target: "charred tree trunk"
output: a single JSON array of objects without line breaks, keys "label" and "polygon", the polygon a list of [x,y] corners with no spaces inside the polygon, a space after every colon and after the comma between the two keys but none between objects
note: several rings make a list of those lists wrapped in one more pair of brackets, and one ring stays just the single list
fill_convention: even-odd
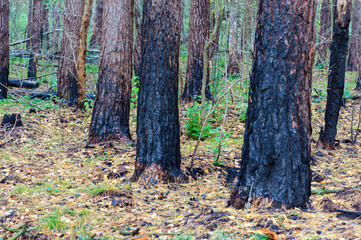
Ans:
[{"label": "charred tree trunk", "polygon": [[93,0],[84,0],[84,10],[82,18],[81,26],[80,31],[79,44],[77,64],[78,79],[77,83],[78,85],[78,89],[79,95],[78,93],[77,107],[78,109],[83,111],[85,109],[84,106],[84,102],[86,98],[86,65],[87,43],[88,29],[89,25],[91,16],[91,8]]},{"label": "charred tree trunk", "polygon": [[354,5],[352,21],[352,26],[350,42],[348,58],[347,69],[349,71],[357,71],[358,65],[358,60],[361,56],[357,56],[358,51],[359,53],[360,44],[361,40],[359,39],[361,38],[360,33],[360,28],[361,4],[361,0],[354,0]]},{"label": "charred tree trunk", "polygon": [[114,0],[112,1],[105,1],[104,6],[104,22],[102,35],[101,54],[99,72],[99,78],[97,86],[97,91],[90,130],[89,139],[90,144],[112,141],[127,141],[131,140],[129,125],[130,101],[131,89],[132,67],[133,26],[133,16],[134,0]]},{"label": "charred tree trunk", "polygon": [[332,43],[330,49],[331,53],[329,66],[330,72],[328,76],[327,99],[325,118],[325,129],[320,132],[320,141],[326,149],[333,149],[335,146],[335,139],[337,132],[337,125],[339,116],[339,112],[342,105],[342,99],[344,90],[346,63],[346,58],[348,49],[349,33],[349,26],[351,18],[352,0],[335,0],[333,12],[334,12],[333,21],[333,34]]},{"label": "charred tree trunk", "polygon": [[79,35],[81,24],[82,15],[84,7],[84,0],[65,0],[64,24],[64,28],[62,42],[58,72],[57,76],[58,80],[58,97],[65,99],[69,105],[75,105],[77,101],[79,92],[77,83],[78,75],[76,63],[78,54],[79,42]]},{"label": "charred tree trunk", "polygon": [[[186,80],[185,86],[182,97],[182,100],[187,102],[196,100],[194,99],[201,95],[201,90],[203,74],[203,58],[204,46],[207,40],[209,31],[210,0],[191,0],[190,13],[188,55],[187,65]],[[208,100],[210,97],[209,78],[207,78],[206,96]]]},{"label": "charred tree trunk", "polygon": [[230,204],[237,208],[243,208],[249,202],[258,198],[273,200],[275,207],[283,205],[288,208],[304,206],[308,201],[311,191],[310,165],[311,149],[310,141],[311,129],[311,95],[312,73],[315,52],[314,41],[314,23],[317,0],[274,1],[261,0],[258,15],[258,21],[255,39],[255,47],[246,124],[242,154],[241,169],[238,176],[239,180],[231,194]]},{"label": "charred tree trunk", "polygon": [[241,36],[241,9],[240,0],[233,0],[232,2],[231,0],[230,17],[229,39],[228,50],[229,48],[229,53],[228,74],[239,74],[240,72],[239,64],[241,63],[241,53],[239,47],[239,42],[241,42],[242,41]]},{"label": "charred tree trunk", "polygon": [[95,25],[93,28],[89,44],[90,48],[100,46],[101,42],[102,31],[103,21],[103,10],[104,0],[96,0],[96,14],[94,17],[95,21]]},{"label": "charred tree trunk", "polygon": [[179,67],[180,23],[181,0],[144,0],[143,9],[142,34],[142,38],[148,40],[143,42],[142,47],[142,51],[140,84],[138,104],[137,127],[137,154],[133,179],[135,181],[141,179],[146,182],[152,183],[174,181],[180,180],[183,175],[181,171],[180,134],[178,106],[178,81]]},{"label": "charred tree trunk", "polygon": [[44,18],[46,10],[46,5],[40,0],[32,0],[31,13],[31,20],[28,25],[29,37],[30,38],[28,46],[30,55],[27,78],[32,79],[36,78],[37,72],[37,55],[41,52],[43,35],[46,25],[44,21]]},{"label": "charred tree trunk", "polygon": [[0,99],[6,99],[7,97],[7,90],[9,71],[9,0],[0,0]]},{"label": "charred tree trunk", "polygon": [[141,24],[142,20],[141,11],[141,4],[140,0],[135,0],[135,5],[134,9],[135,21],[136,37],[134,49],[134,70],[135,76],[139,77],[141,73],[140,71],[141,51],[142,36],[141,35]]},{"label": "charred tree trunk", "polygon": [[324,65],[327,59],[327,51],[330,45],[331,39],[331,9],[330,0],[323,0],[322,3],[321,13],[320,20],[320,37],[319,41],[321,42],[320,61]]}]

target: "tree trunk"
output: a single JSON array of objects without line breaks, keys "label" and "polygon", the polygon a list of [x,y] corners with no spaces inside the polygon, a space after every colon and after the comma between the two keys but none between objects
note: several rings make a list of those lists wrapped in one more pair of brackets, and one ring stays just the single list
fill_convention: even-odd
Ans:
[{"label": "tree trunk", "polygon": [[103,10],[104,0],[96,0],[96,14],[94,17],[95,21],[95,25],[93,28],[89,44],[90,49],[91,48],[95,47],[100,46],[101,42],[102,31],[103,21]]},{"label": "tree trunk", "polygon": [[354,0],[354,7],[352,21],[352,28],[351,33],[350,44],[348,53],[349,53],[347,66],[347,70],[350,71],[357,71],[358,58],[360,58],[361,56],[357,56],[358,51],[359,53],[360,43],[360,37],[361,39],[360,32],[360,26],[361,4],[361,0]]},{"label": "tree trunk", "polygon": [[114,0],[104,2],[104,12],[102,38],[100,58],[99,75],[97,87],[97,91],[90,130],[89,139],[90,144],[100,143],[110,141],[118,141],[131,140],[129,125],[130,99],[131,91],[132,65],[133,26],[133,18],[134,0]]},{"label": "tree trunk", "polygon": [[333,34],[332,43],[330,49],[331,53],[330,60],[330,71],[328,76],[327,99],[325,118],[325,129],[320,132],[320,141],[326,149],[333,149],[335,146],[335,139],[337,132],[337,124],[340,110],[342,103],[342,99],[344,90],[346,63],[346,58],[348,49],[349,33],[349,26],[351,18],[352,0],[335,0],[333,12],[334,12],[333,23]]},{"label": "tree trunk", "polygon": [[141,11],[141,1],[139,0],[135,0],[135,11],[135,21],[136,37],[134,49],[134,70],[135,76],[139,77],[141,73],[140,72],[141,51],[142,36],[141,35],[141,24],[142,20]]},{"label": "tree trunk", "polygon": [[242,154],[241,169],[238,176],[238,182],[231,194],[229,203],[237,208],[243,208],[247,204],[259,198],[273,201],[275,207],[285,206],[289,208],[305,206],[311,193],[310,163],[311,151],[310,139],[311,131],[311,96],[312,72],[315,51],[314,40],[314,24],[317,0],[271,1],[261,0],[258,15],[258,21],[255,39],[255,47],[246,124]]},{"label": "tree trunk", "polygon": [[140,85],[138,102],[137,125],[137,154],[133,179],[135,181],[141,179],[146,182],[151,183],[174,181],[180,180],[183,176],[181,171],[180,134],[178,106],[178,82],[179,66],[180,28],[180,20],[181,0],[144,0],[143,10],[142,33],[142,39],[146,39],[142,45],[142,51]]},{"label": "tree trunk", "polygon": [[327,59],[327,51],[330,45],[331,39],[331,17],[330,0],[323,0],[322,3],[321,13],[320,18],[320,38],[319,40],[321,44],[320,59],[321,57],[320,62],[324,65]]},{"label": "tree trunk", "polygon": [[0,0],[0,99],[6,99],[7,97],[7,90],[9,71],[9,0]]},{"label": "tree trunk", "polygon": [[[210,0],[191,0],[189,27],[188,59],[187,63],[186,82],[182,97],[182,100],[187,102],[192,101],[197,97],[201,95],[201,90],[203,74],[203,56],[204,46],[206,42],[208,37],[209,27],[209,20]],[[210,97],[209,78],[207,78],[206,96],[208,100]]]},{"label": "tree trunk", "polygon": [[77,83],[78,75],[76,64],[78,54],[79,42],[79,35],[81,24],[82,15],[84,7],[84,0],[65,0],[64,21],[64,28],[62,42],[58,72],[57,79],[58,77],[58,97],[65,99],[69,105],[75,105],[78,98],[78,87]]},{"label": "tree trunk", "polygon": [[78,80],[77,82],[78,86],[78,92],[79,92],[78,96],[77,105],[78,109],[82,110],[86,109],[84,107],[84,102],[86,98],[86,63],[87,47],[87,43],[88,29],[90,21],[91,15],[91,8],[93,0],[85,0],[84,3],[84,10],[82,18],[81,26],[80,31],[79,44],[77,64]]},{"label": "tree trunk", "polygon": [[241,35],[241,1],[239,0],[233,0],[232,2],[231,0],[230,16],[229,23],[230,21],[229,36],[229,42],[228,46],[229,52],[228,74],[239,74],[240,72],[239,64],[241,63],[241,53],[239,47],[239,42],[242,42]]},{"label": "tree trunk", "polygon": [[46,5],[40,0],[31,0],[32,5],[29,11],[29,14],[31,11],[31,15],[30,21],[28,25],[29,37],[30,39],[28,43],[28,49],[30,53],[30,56],[28,69],[28,73],[27,77],[30,79],[36,78],[37,72],[37,55],[41,52],[43,35],[46,25],[44,21],[44,18],[46,10]]}]

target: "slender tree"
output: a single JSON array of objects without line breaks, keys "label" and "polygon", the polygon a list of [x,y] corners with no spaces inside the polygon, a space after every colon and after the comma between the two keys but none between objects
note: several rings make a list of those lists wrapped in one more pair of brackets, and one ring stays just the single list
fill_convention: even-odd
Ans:
[{"label": "slender tree", "polygon": [[89,44],[90,48],[97,46],[100,46],[101,42],[102,31],[103,21],[103,10],[104,0],[96,0],[95,7],[96,5],[95,12],[96,12],[94,18],[95,25],[93,28]]},{"label": "slender tree", "polygon": [[[201,90],[203,74],[203,58],[204,46],[207,40],[209,32],[209,20],[210,0],[191,0],[189,27],[188,59],[187,64],[186,82],[182,97],[182,100],[187,102],[189,101],[193,101],[196,97],[201,95]],[[210,99],[209,77],[207,80],[206,97]]]},{"label": "slender tree", "polygon": [[349,71],[357,71],[358,58],[360,58],[361,56],[357,56],[358,50],[361,46],[360,45],[361,40],[359,39],[361,38],[360,33],[360,27],[361,7],[361,0],[354,0],[353,14],[352,19],[352,26],[350,42],[348,58],[347,69]]},{"label": "slender tree", "polygon": [[241,47],[240,43],[242,42],[241,19],[241,1],[239,0],[234,0],[229,3],[231,3],[230,8],[230,15],[229,22],[230,20],[229,37],[229,48],[228,46],[229,52],[228,73],[231,74],[239,74],[240,70],[239,65],[241,61]]},{"label": "slender tree", "polygon": [[331,53],[328,79],[326,112],[325,113],[325,126],[324,130],[321,130],[320,137],[321,142],[326,149],[333,149],[335,146],[335,140],[337,132],[337,125],[339,116],[339,112],[342,105],[342,99],[344,91],[346,64],[346,58],[348,50],[349,32],[349,27],[351,18],[352,0],[335,0],[333,12],[334,13],[333,20],[333,34],[332,43],[330,49]]},{"label": "slender tree", "polygon": [[229,203],[237,208],[241,208],[254,199],[261,198],[272,200],[276,207],[283,205],[289,208],[304,206],[307,202],[311,193],[310,165],[311,149],[310,143],[311,127],[311,96],[312,72],[315,51],[314,42],[314,23],[317,1],[311,0],[277,1],[260,0],[255,40],[255,46],[246,124],[242,154],[241,168],[237,184],[232,192]]},{"label": "slender tree", "polygon": [[57,77],[58,79],[58,97],[65,99],[69,105],[75,105],[77,101],[79,95],[78,84],[78,75],[76,63],[78,54],[79,42],[79,31],[80,33],[82,15],[84,7],[84,0],[65,0],[64,21],[64,28],[62,42],[59,65]]},{"label": "slender tree", "polygon": [[143,9],[142,32],[142,39],[147,39],[142,44],[140,85],[138,101],[137,126],[137,153],[133,180],[141,180],[152,183],[174,181],[182,177],[181,169],[180,136],[178,104],[178,80],[179,68],[180,24],[181,0],[144,0]]},{"label": "slender tree", "polygon": [[320,18],[320,40],[321,44],[320,55],[320,62],[324,63],[327,59],[327,51],[330,45],[331,39],[331,7],[330,0],[323,0],[322,3],[321,13]]},{"label": "slender tree", "polygon": [[92,120],[90,128],[89,143],[92,144],[110,141],[127,141],[131,140],[129,125],[130,99],[131,89],[132,67],[133,26],[133,18],[134,0],[106,0],[104,3],[104,12],[101,49],[100,57],[99,74],[95,103]]},{"label": "slender tree", "polygon": [[7,97],[7,87],[9,72],[9,0],[0,0],[0,99],[6,99]]},{"label": "slender tree", "polygon": [[135,0],[134,14],[135,22],[136,36],[134,48],[134,72],[135,76],[139,77],[141,73],[140,72],[141,51],[142,36],[141,35],[141,24],[142,20],[141,7],[141,0]]}]

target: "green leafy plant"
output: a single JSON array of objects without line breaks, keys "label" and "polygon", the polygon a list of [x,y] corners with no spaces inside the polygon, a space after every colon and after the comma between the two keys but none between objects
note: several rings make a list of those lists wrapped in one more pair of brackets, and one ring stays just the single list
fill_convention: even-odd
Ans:
[{"label": "green leafy plant", "polygon": [[[187,135],[191,138],[195,140],[198,140],[200,134],[202,129],[201,116],[201,105],[197,103],[195,103],[192,107],[187,110],[186,115],[186,121],[185,128]],[[205,127],[202,135],[201,140],[205,140],[206,139],[210,136],[211,132],[211,126],[208,122]]]}]

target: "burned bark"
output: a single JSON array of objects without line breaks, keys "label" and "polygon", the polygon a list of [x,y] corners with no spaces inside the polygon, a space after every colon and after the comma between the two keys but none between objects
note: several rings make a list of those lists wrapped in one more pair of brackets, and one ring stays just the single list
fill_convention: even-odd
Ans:
[{"label": "burned bark", "polygon": [[78,54],[79,42],[79,35],[81,24],[82,15],[84,7],[84,0],[65,0],[64,21],[64,28],[62,42],[59,65],[57,77],[58,79],[58,97],[65,99],[69,105],[75,105],[77,101],[79,93],[78,87],[77,83],[78,75],[76,64]]},{"label": "burned bark", "polygon": [[9,71],[9,0],[0,0],[0,99],[6,99],[7,97],[7,90]]},{"label": "burned bark", "polygon": [[131,0],[114,0],[104,2],[104,23],[102,33],[101,55],[99,69],[99,77],[97,87],[97,91],[90,130],[89,139],[89,144],[101,143],[111,141],[131,141],[129,125],[130,103],[132,68],[133,25],[133,14],[134,2]]},{"label": "burned bark", "polygon": [[251,77],[246,126],[242,151],[241,169],[238,176],[238,182],[232,192],[229,204],[237,208],[243,208],[247,204],[258,198],[270,199],[277,206],[283,205],[288,208],[305,206],[311,194],[311,173],[310,169],[311,147],[310,143],[311,127],[311,95],[312,73],[315,52],[314,39],[314,23],[317,0],[273,1],[260,0],[258,22],[256,29],[254,59]]},{"label": "burned bark", "polygon": [[40,87],[39,86],[39,82],[35,81],[24,80],[18,79],[9,79],[8,82],[8,86],[13,87],[24,88],[28,88],[32,89]]},{"label": "burned bark", "polygon": [[183,176],[181,171],[180,134],[178,106],[178,80],[179,68],[180,24],[181,0],[144,0],[143,9],[142,32],[142,38],[148,40],[143,42],[142,47],[141,69],[137,119],[137,153],[135,167],[135,171],[132,179],[135,181],[140,180],[151,183],[174,181],[178,180]]},{"label": "burned bark", "polygon": [[353,10],[352,23],[351,22],[352,27],[351,34],[348,58],[347,69],[349,71],[357,71],[358,67],[358,60],[361,56],[357,54],[360,52],[361,44],[361,37],[360,32],[361,24],[360,26],[361,4],[361,0],[354,0],[354,6]]},{"label": "burned bark", "polygon": [[[197,97],[201,95],[201,91],[203,75],[203,62],[204,46],[207,40],[209,32],[210,0],[191,0],[190,15],[188,53],[186,80],[185,86],[182,97],[182,100],[187,102],[192,101]],[[209,78],[207,78],[206,96],[208,100],[210,97]]]},{"label": "burned bark", "polygon": [[102,31],[103,21],[103,10],[104,0],[96,0],[96,4],[95,2],[96,8],[95,10],[96,12],[94,17],[95,21],[95,25],[93,28],[89,44],[90,49],[91,48],[95,47],[100,46],[101,42]]},{"label": "burned bark", "polygon": [[332,43],[330,49],[331,52],[329,69],[327,93],[327,100],[325,116],[325,129],[320,134],[320,141],[326,149],[333,149],[335,146],[335,139],[337,132],[337,125],[339,116],[339,112],[342,105],[344,89],[346,65],[346,58],[348,49],[349,33],[349,27],[351,18],[352,0],[335,0],[333,12],[334,12],[333,21],[333,32]]},{"label": "burned bark", "polygon": [[324,65],[327,59],[327,52],[331,42],[331,7],[330,0],[323,0],[322,3],[321,13],[320,20],[320,38],[319,40],[321,44],[320,59],[321,57],[320,61]]}]

